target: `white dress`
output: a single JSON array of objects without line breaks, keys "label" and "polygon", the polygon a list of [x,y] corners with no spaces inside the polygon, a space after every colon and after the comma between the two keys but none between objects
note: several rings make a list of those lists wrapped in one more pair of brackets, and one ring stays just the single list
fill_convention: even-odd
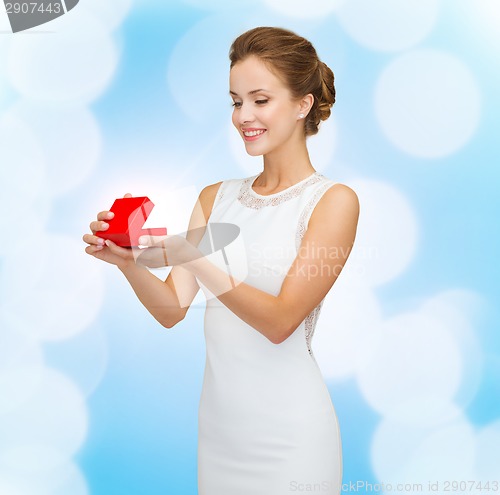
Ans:
[{"label": "white dress", "polygon": [[[322,301],[283,343],[275,344],[232,312],[213,295],[207,301],[205,316],[206,364],[199,407],[198,464],[198,495],[289,495],[294,492],[339,495],[341,490],[342,470],[341,439],[337,416],[324,380],[311,349],[311,341]],[[258,176],[223,181],[215,199],[209,223],[226,222],[238,225],[246,251],[246,278],[241,281],[273,295],[278,295],[285,276],[296,255],[313,209],[326,190],[335,183],[316,171],[307,178],[283,191],[269,195],[259,195],[251,187]],[[211,292],[198,280],[201,288],[207,296]]]}]

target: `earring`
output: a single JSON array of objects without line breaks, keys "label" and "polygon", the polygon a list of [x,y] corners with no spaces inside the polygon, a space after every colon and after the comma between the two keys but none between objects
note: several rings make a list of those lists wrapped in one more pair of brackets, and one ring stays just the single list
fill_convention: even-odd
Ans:
[{"label": "earring", "polygon": [[302,113],[300,113],[299,116],[300,119],[304,118],[304,114]]}]

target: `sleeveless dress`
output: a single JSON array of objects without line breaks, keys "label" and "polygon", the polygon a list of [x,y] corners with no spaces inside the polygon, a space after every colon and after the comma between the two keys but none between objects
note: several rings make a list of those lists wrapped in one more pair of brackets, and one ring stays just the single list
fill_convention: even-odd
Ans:
[{"label": "sleeveless dress", "polygon": [[[339,495],[341,490],[342,470],[341,438],[337,416],[324,380],[311,349],[311,341],[323,300],[284,342],[275,344],[228,309],[198,280],[200,287],[207,296],[205,315],[206,362],[198,416],[198,495],[289,495],[293,492],[312,492],[324,495]],[[304,180],[280,192],[266,196],[256,193],[251,187],[258,176],[223,181],[218,190],[208,224],[225,222],[237,225],[246,251],[246,278],[240,281],[277,296],[287,272],[294,260],[314,208],[326,190],[335,183],[316,171]]]}]

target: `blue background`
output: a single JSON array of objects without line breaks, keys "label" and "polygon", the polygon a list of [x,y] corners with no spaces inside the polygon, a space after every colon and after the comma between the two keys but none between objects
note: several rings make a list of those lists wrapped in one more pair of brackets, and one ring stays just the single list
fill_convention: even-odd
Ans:
[{"label": "blue background", "polygon": [[[12,451],[0,449],[0,479],[13,493],[196,494],[197,410],[204,370],[203,302],[200,298],[183,321],[170,330],[161,327],[141,305],[117,269],[86,256],[81,238],[98,211],[108,208],[114,198],[127,193],[148,195],[159,205],[170,191],[187,191],[179,211],[178,230],[186,222],[197,193],[209,183],[260,173],[260,161],[246,159],[243,145],[236,151],[230,146],[229,45],[238,34],[256,25],[274,25],[291,29],[311,40],[322,58],[336,74],[337,101],[331,112],[335,135],[333,150],[320,172],[354,187],[376,181],[399,191],[418,219],[418,239],[407,243],[414,252],[390,280],[369,283],[385,319],[416,308],[425,299],[446,290],[464,290],[477,302],[466,316],[479,351],[472,370],[462,365],[462,379],[478,371],[477,384],[466,401],[457,401],[458,409],[479,439],[482,427],[500,436],[500,374],[498,224],[500,74],[498,25],[500,8],[494,2],[432,1],[437,13],[427,32],[409,42],[394,33],[392,45],[384,49],[363,41],[347,29],[346,18],[332,9],[314,17],[305,3],[303,15],[286,13],[278,2],[212,2],[148,0],[109,2],[120,14],[82,2],[61,19],[27,33],[9,34],[5,21],[0,39],[0,115],[4,118],[14,112],[28,127],[35,122],[27,117],[30,108],[41,104],[33,139],[40,139],[46,110],[84,106],[92,115],[99,134],[89,139],[62,126],[47,130],[57,136],[58,147],[70,141],[76,162],[87,147],[96,147],[85,168],[68,160],[56,166],[55,144],[44,146],[44,178],[37,181],[6,143],[0,149],[0,162],[3,194],[2,245],[0,264],[1,327],[0,376],[27,363],[8,353],[20,333],[41,353],[36,366],[53,369],[67,377],[82,394],[81,408],[87,420],[81,441],[66,448],[65,438],[55,443],[78,472],[64,481],[42,483],[39,471],[12,464]],[[381,122],[376,100],[380,75],[393,61],[416,50],[436,50],[460,61],[471,76],[478,94],[478,117],[469,134],[446,150],[431,146],[421,153],[408,150]],[[381,482],[372,450],[373,435],[384,414],[367,401],[354,373],[336,376],[324,373],[341,425],[344,461],[344,481]],[[74,43],[84,43],[93,38],[86,15],[103,24],[102,35],[114,49],[114,69],[93,88],[91,83],[101,75],[99,50],[87,53],[79,64],[90,71],[76,92],[59,97],[52,95],[45,72],[65,70],[64,63],[54,58],[54,66],[36,67],[30,58],[30,43],[73,39],[65,23],[77,23],[80,35]],[[67,318],[68,333],[52,334],[50,321],[42,325],[48,331],[37,333],[41,307]],[[460,105],[471,96],[463,93],[448,124],[459,128],[469,115]],[[90,317],[80,329],[71,323],[76,300]],[[416,4],[409,2],[406,13],[395,12],[394,23],[416,22],[412,12]],[[45,291],[52,273],[54,298],[34,300],[28,295]],[[366,2],[356,1],[359,20],[369,16],[373,27],[380,21],[366,10]],[[56,258],[46,277],[37,274],[48,255]],[[492,466],[500,466],[499,449],[487,451]],[[492,469],[480,479],[500,479],[500,471]],[[33,444],[50,444],[50,438],[39,439],[33,427]],[[49,238],[53,244],[43,256],[38,254]],[[14,408],[3,424],[17,422]],[[6,120],[2,129],[23,132]],[[5,374],[3,383],[24,386]],[[470,468],[476,470],[482,456],[478,452]],[[36,183],[37,190],[24,194],[24,186]],[[78,174],[79,180],[60,179],[65,174]],[[62,308],[64,293],[73,301]],[[29,198],[19,208],[15,197]],[[42,221],[29,215],[43,210]],[[358,190],[363,209],[364,188]],[[426,117],[432,130],[432,113]],[[39,480],[35,490],[29,480]],[[69,265],[57,264],[59,256]]]}]

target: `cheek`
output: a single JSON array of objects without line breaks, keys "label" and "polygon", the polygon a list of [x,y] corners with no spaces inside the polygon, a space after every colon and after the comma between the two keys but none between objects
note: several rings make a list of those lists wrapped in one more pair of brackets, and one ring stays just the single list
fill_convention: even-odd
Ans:
[{"label": "cheek", "polygon": [[269,107],[262,110],[259,115],[263,122],[271,126],[276,130],[286,131],[289,127],[293,125],[288,109],[281,107]]}]

